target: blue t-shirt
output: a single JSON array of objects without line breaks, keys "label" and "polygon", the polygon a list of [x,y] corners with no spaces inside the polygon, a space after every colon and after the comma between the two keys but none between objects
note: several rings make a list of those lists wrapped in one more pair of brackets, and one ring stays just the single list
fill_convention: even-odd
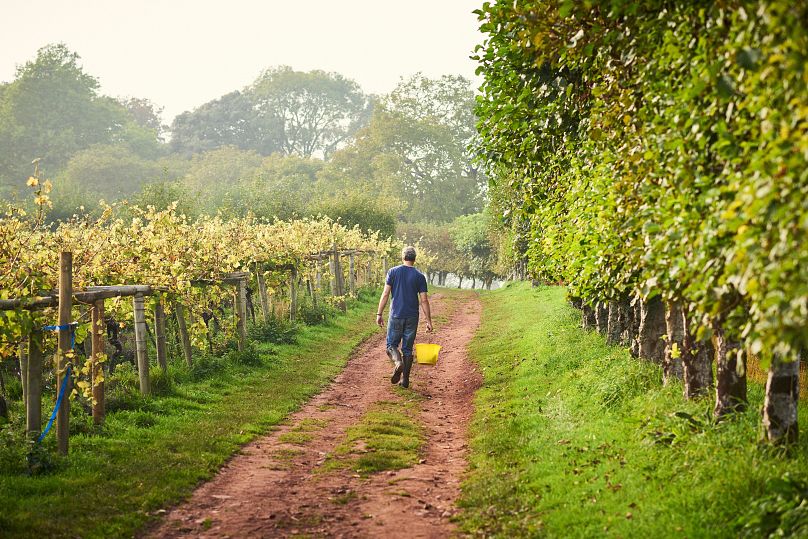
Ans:
[{"label": "blue t-shirt", "polygon": [[386,280],[386,284],[391,286],[391,292],[393,300],[390,312],[391,317],[396,318],[407,318],[419,316],[419,306],[418,293],[427,292],[427,282],[425,276],[419,271],[412,266],[400,265],[390,269],[387,274]]}]

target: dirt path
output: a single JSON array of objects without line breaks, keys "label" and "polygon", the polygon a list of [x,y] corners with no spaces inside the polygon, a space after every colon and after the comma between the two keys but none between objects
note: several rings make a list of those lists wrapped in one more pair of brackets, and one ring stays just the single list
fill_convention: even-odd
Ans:
[{"label": "dirt path", "polygon": [[[389,382],[391,364],[384,354],[384,337],[381,332],[360,347],[331,386],[290,417],[286,425],[248,445],[209,482],[199,487],[188,501],[170,511],[159,525],[148,532],[149,537],[446,537],[453,532],[452,516],[462,474],[466,467],[467,429],[472,412],[472,399],[481,377],[467,357],[466,348],[480,321],[480,304],[476,297],[469,294],[456,303],[437,294],[432,298],[433,313],[449,314],[449,320],[428,338],[424,328],[419,328],[419,342],[434,342],[442,345],[441,359],[436,367],[414,365],[410,389],[424,397],[417,418],[427,437],[419,463],[413,467],[361,477],[351,469],[321,470],[327,456],[345,439],[346,429],[356,424],[376,402],[401,401],[402,397]],[[445,313],[455,303],[452,313]]]}]

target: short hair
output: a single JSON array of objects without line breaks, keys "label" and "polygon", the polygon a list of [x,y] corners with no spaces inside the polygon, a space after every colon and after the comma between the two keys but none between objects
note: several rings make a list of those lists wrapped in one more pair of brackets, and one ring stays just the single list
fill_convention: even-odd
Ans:
[{"label": "short hair", "polygon": [[416,259],[416,251],[414,247],[410,246],[407,246],[402,249],[402,257],[404,261],[410,261],[414,262]]}]

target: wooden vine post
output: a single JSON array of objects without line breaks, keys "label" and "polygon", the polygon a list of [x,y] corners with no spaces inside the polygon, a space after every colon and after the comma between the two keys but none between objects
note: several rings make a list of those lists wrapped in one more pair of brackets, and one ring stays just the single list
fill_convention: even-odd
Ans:
[{"label": "wooden vine post", "polygon": [[105,415],[103,365],[100,359],[105,352],[104,337],[105,333],[104,312],[104,299],[99,299],[94,302],[91,309],[91,345],[92,343],[91,368],[92,396],[93,397],[92,410],[93,421],[95,425],[99,425],[103,424]]},{"label": "wooden vine post", "polygon": [[192,351],[190,338],[188,330],[184,307],[183,305],[176,301],[173,305],[177,322],[184,358],[189,368],[192,364]]},{"label": "wooden vine post", "polygon": [[266,284],[265,277],[263,271],[256,265],[255,269],[261,307],[263,319],[264,321],[268,321],[270,317],[270,307]]},{"label": "wooden vine post", "polygon": [[140,389],[142,395],[148,395],[150,391],[149,364],[148,360],[147,349],[145,306],[144,297],[142,293],[136,293],[133,299],[136,351],[137,363],[139,375]]},{"label": "wooden vine post", "polygon": [[22,389],[22,401],[24,406],[27,406],[27,388],[28,384],[27,380],[28,374],[28,356],[27,343],[22,342],[19,346],[18,351],[19,366],[21,375]]},{"label": "wooden vine post", "polygon": [[372,259],[369,259],[367,263],[366,276],[366,285],[372,285],[373,283],[373,279],[372,274],[373,276],[372,267]]},{"label": "wooden vine post", "polygon": [[355,267],[355,263],[354,254],[350,252],[349,257],[349,288],[351,296],[356,297],[356,288]]},{"label": "wooden vine post", "polygon": [[247,293],[246,289],[247,281],[246,277],[241,277],[236,279],[235,302],[236,327],[237,331],[238,350],[242,351],[246,348],[247,332],[246,322],[247,320]]},{"label": "wooden vine post", "polygon": [[162,296],[158,294],[154,308],[154,317],[156,344],[156,348],[158,365],[165,371],[167,370],[167,353],[166,330],[166,322],[165,311]]},{"label": "wooden vine post", "polygon": [[28,341],[26,384],[26,430],[30,438],[36,439],[41,432],[41,403],[42,381],[43,345],[43,333],[38,330],[33,330],[29,336]]},{"label": "wooden vine post", "polygon": [[297,270],[294,266],[290,272],[289,288],[290,304],[290,320],[294,322],[296,318],[297,306]]},{"label": "wooden vine post", "polygon": [[69,396],[72,391],[72,387],[67,370],[72,346],[71,338],[72,330],[70,326],[72,322],[71,314],[72,308],[72,252],[62,252],[60,256],[58,324],[60,328],[58,334],[57,373],[57,388],[61,388],[66,378],[65,393],[57,413],[57,438],[58,450],[61,455],[67,455],[69,446],[69,417],[70,401]]}]

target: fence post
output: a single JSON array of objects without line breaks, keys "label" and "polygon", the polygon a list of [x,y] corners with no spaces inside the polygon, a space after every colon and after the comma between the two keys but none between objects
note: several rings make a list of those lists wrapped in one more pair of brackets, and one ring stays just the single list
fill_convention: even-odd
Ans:
[{"label": "fence post", "polygon": [[262,313],[264,321],[270,320],[270,308],[265,279],[263,271],[256,265],[255,269],[259,293],[259,298],[261,305]]},{"label": "fence post", "polygon": [[[72,252],[61,252],[60,257],[58,324],[61,328],[58,333],[57,372],[57,388],[61,388],[65,377],[70,375],[66,372],[68,365],[68,356],[72,348],[71,336],[73,329],[69,326],[72,322]],[[57,434],[58,450],[60,454],[67,455],[69,446],[69,415],[70,401],[69,396],[72,391],[72,384],[68,378],[65,388],[65,394],[57,414]]]},{"label": "fence post", "polygon": [[165,372],[167,369],[167,356],[166,333],[166,322],[164,305],[162,296],[158,295],[154,310],[154,316],[156,343],[157,358],[158,364]]},{"label": "fence post", "polygon": [[28,379],[28,358],[27,341],[20,341],[18,349],[18,355],[21,379],[22,387],[22,401],[24,406],[27,407]]},{"label": "fence post", "polygon": [[104,313],[104,299],[94,301],[91,311],[91,331],[92,355],[91,370],[92,392],[93,399],[92,408],[93,423],[98,426],[104,422],[105,412],[105,396],[103,372],[103,367],[99,357],[105,353],[104,336],[105,332]]},{"label": "fence post", "polygon": [[142,395],[148,395],[150,391],[149,364],[147,353],[146,323],[145,316],[145,304],[143,294],[138,293],[134,296],[133,301],[136,349],[137,364],[139,374],[140,390]]},{"label": "fence post", "polygon": [[192,349],[183,305],[178,302],[174,302],[173,306],[175,313],[183,351],[184,358],[189,368],[192,364]]},{"label": "fence post", "polygon": [[297,304],[297,288],[296,284],[297,278],[297,268],[293,267],[291,270],[290,283],[290,320],[294,322],[296,318]]},{"label": "fence post", "polygon": [[350,252],[349,257],[349,287],[351,296],[356,297],[356,288],[355,267],[355,263],[354,254]]},{"label": "fence post", "polygon": [[238,344],[238,350],[243,351],[246,345],[247,335],[246,323],[247,319],[246,300],[246,278],[239,278],[236,284],[235,299],[235,309]]},{"label": "fence post", "polygon": [[43,349],[43,332],[34,329],[29,336],[28,341],[28,352],[27,371],[26,378],[27,382],[26,401],[26,430],[30,438],[36,439],[41,432],[41,400]]}]

